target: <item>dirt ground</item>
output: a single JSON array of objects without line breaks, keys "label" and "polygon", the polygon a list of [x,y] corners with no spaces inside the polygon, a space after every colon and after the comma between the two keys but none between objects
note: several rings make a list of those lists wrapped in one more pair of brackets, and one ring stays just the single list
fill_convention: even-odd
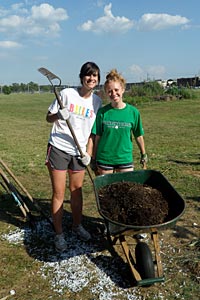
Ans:
[{"label": "dirt ground", "polygon": [[130,182],[118,182],[102,187],[99,191],[99,201],[102,213],[107,217],[112,220],[120,223],[128,225],[141,226],[146,226],[159,224],[164,223],[166,218],[168,214],[168,203],[160,191],[147,185]]}]

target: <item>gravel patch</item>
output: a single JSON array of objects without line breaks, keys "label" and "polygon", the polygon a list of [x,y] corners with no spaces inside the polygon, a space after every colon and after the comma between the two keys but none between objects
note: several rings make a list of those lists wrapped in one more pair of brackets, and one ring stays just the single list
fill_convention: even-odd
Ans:
[{"label": "gravel patch", "polygon": [[120,266],[120,262],[114,261],[117,259],[112,257],[109,251],[97,239],[87,243],[79,240],[73,235],[71,231],[66,233],[66,240],[68,244],[68,248],[67,251],[60,254],[55,251],[53,241],[54,236],[49,224],[43,221],[37,223],[37,230],[33,232],[31,229],[26,227],[12,231],[7,234],[3,234],[1,238],[13,244],[20,244],[25,247],[27,253],[37,261],[41,262],[39,273],[42,277],[49,281],[53,291],[63,296],[66,292],[77,293],[86,290],[93,295],[94,299],[105,300],[111,300],[115,299],[126,300],[141,300],[140,296],[136,294],[136,288],[132,287],[127,287],[127,283],[123,281],[123,266]]}]

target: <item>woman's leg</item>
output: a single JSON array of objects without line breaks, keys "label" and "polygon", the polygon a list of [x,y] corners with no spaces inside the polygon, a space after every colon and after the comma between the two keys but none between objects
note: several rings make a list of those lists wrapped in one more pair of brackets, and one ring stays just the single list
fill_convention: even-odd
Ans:
[{"label": "woman's leg", "polygon": [[82,211],[83,201],[82,188],[85,172],[86,171],[75,172],[69,171],[69,185],[71,196],[71,206],[73,221],[73,226],[77,226],[77,225],[81,224],[82,218]]},{"label": "woman's leg", "polygon": [[134,170],[134,168],[128,168],[126,169],[116,169],[116,172],[120,172],[118,173],[125,172],[129,172]]},{"label": "woman's leg", "polygon": [[63,208],[63,204],[65,192],[66,184],[66,171],[53,170],[49,165],[48,167],[50,176],[52,184],[52,188],[53,192],[51,206],[52,212],[52,216],[54,227],[56,234],[61,234],[63,230],[62,229]]},{"label": "woman's leg", "polygon": [[121,168],[106,170],[102,169],[98,167],[98,171],[99,175],[111,174],[115,172],[127,172],[132,171],[134,170],[133,166],[132,168],[128,168],[124,169],[126,168],[119,169]]},{"label": "woman's leg", "polygon": [[114,169],[110,170],[105,170],[98,167],[98,174],[101,175],[110,174],[114,173]]}]

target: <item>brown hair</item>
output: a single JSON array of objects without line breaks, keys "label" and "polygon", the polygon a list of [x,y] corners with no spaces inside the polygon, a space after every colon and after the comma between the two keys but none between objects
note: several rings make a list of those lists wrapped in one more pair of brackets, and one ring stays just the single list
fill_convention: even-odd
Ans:
[{"label": "brown hair", "polygon": [[126,81],[120,73],[118,73],[116,69],[113,69],[107,74],[105,83],[104,84],[104,89],[106,89],[107,84],[112,81],[116,81],[120,83],[123,89],[127,88],[126,87]]},{"label": "brown hair", "polygon": [[92,62],[86,62],[86,63],[82,65],[79,76],[81,83],[82,85],[83,81],[83,77],[89,75],[89,76],[96,73],[98,74],[98,85],[100,82],[100,70],[96,63]]}]

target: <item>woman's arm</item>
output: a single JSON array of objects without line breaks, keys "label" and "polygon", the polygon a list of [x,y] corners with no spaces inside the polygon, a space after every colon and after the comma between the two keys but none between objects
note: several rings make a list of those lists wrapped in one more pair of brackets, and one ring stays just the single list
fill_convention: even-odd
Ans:
[{"label": "woman's arm", "polygon": [[136,138],[136,142],[140,151],[141,154],[145,154],[146,152],[145,153],[145,148],[144,137],[142,136],[140,136]]},{"label": "woman's arm", "polygon": [[146,153],[145,148],[144,140],[143,136],[140,136],[136,138],[136,141],[138,146],[140,150],[141,158],[140,157],[140,162],[143,166],[143,169],[146,169],[147,161],[148,163],[148,157]]},{"label": "woman's arm", "polygon": [[58,120],[59,118],[57,112],[56,114],[52,114],[52,113],[48,111],[47,115],[46,116],[46,120],[48,123],[52,123]]},{"label": "woman's arm", "polygon": [[93,156],[94,142],[94,135],[92,134],[91,133],[88,139],[87,148],[87,153],[92,157]]},{"label": "woman's arm", "polygon": [[94,160],[96,160],[96,156],[98,145],[100,138],[100,136],[99,135],[95,135],[94,145],[93,152],[93,156],[92,156]]}]

